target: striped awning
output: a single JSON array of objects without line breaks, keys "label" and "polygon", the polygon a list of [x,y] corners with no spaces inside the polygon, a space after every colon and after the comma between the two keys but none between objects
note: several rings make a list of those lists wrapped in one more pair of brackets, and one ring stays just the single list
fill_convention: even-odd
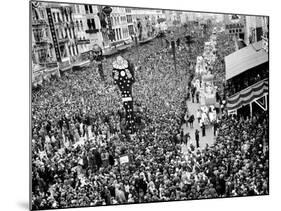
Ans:
[{"label": "striped awning", "polygon": [[268,94],[269,86],[269,84],[268,79],[259,82],[241,91],[230,97],[227,101],[227,109],[230,110],[235,110],[250,103],[254,100],[264,96],[266,94]]}]

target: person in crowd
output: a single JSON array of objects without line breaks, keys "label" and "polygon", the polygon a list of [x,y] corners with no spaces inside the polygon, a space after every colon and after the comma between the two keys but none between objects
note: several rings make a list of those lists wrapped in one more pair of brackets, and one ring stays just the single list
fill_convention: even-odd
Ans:
[{"label": "person in crowd", "polygon": [[190,128],[193,128],[193,124],[194,120],[195,120],[194,115],[191,115],[188,120],[189,124],[190,124]]},{"label": "person in crowd", "polygon": [[197,128],[195,131],[195,133],[196,147],[199,148],[199,132]]},{"label": "person in crowd", "polygon": [[202,120],[201,127],[202,132],[202,136],[203,138],[206,134],[206,127],[204,122]]},{"label": "person in crowd", "polygon": [[196,117],[197,116],[198,123],[200,123],[201,117],[201,110],[199,108],[197,111]]},{"label": "person in crowd", "polygon": [[[269,155],[268,146],[268,112],[261,113],[254,119],[245,120],[236,116],[232,117],[224,115],[217,125],[217,134],[215,144],[199,148],[199,130],[196,129],[198,140],[195,136],[197,150],[192,144],[186,152],[182,152],[182,143],[176,139],[178,134],[180,139],[185,136],[181,131],[181,118],[185,115],[186,89],[188,78],[175,76],[173,68],[173,61],[167,48],[160,45],[154,40],[148,45],[139,45],[139,54],[138,69],[134,86],[134,98],[141,108],[140,114],[145,123],[143,127],[137,128],[136,133],[131,135],[126,134],[124,128],[125,115],[120,94],[111,77],[112,63],[114,56],[106,58],[104,64],[104,82],[100,79],[99,74],[90,68],[75,72],[63,73],[60,79],[52,80],[39,89],[32,91],[32,209],[46,209],[130,203],[163,201],[205,198],[268,194]],[[178,70],[185,70],[187,60],[196,62],[196,55],[203,55],[204,45],[208,37],[203,37],[188,47],[184,42],[180,42],[181,49],[178,58]],[[219,34],[217,40],[218,45],[219,59],[213,68],[215,76],[220,79],[224,78],[223,71],[223,57],[232,52],[232,48],[227,48],[225,44],[228,40],[226,34]],[[137,61],[138,57],[131,49],[124,53],[124,58],[129,58],[133,61]],[[128,162],[122,164],[119,157],[128,156]],[[185,77],[192,77],[194,70],[190,70],[190,74]],[[187,47],[195,54],[190,54]]]},{"label": "person in crowd", "polygon": [[199,103],[199,91],[197,91],[196,94],[196,103]]}]

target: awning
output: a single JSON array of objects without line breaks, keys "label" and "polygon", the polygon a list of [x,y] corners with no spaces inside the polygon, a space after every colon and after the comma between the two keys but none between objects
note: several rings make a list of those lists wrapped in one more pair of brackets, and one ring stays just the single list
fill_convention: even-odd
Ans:
[{"label": "awning", "polygon": [[266,94],[268,94],[269,84],[268,80],[263,80],[249,87],[230,97],[227,101],[227,109],[230,110],[235,110],[240,108],[241,107],[250,103],[255,99],[259,98],[265,95]]},{"label": "awning", "polygon": [[268,62],[268,53],[267,53],[262,49],[261,48],[261,41],[257,42],[259,43],[252,44],[237,51],[225,57],[226,73],[226,80],[228,80],[233,77],[238,75],[243,72],[266,62]]}]

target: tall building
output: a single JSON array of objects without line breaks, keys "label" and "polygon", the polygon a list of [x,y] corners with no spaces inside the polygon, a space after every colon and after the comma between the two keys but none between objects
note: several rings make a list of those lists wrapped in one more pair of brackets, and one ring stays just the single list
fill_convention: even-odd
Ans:
[{"label": "tall building", "polygon": [[132,10],[132,14],[133,22],[139,38],[141,40],[152,38],[156,31],[156,28],[157,20],[164,17],[161,10],[149,9],[137,9],[133,8]]},{"label": "tall building", "polygon": [[128,43],[132,40],[131,39],[129,32],[127,19],[127,15],[126,8],[118,7],[112,7],[111,19],[112,21],[112,28],[114,32],[115,36],[114,40],[112,44],[115,46],[119,46],[123,44]]},{"label": "tall building", "polygon": [[268,17],[266,16],[246,16],[245,27],[245,38],[244,40],[247,45],[251,43],[254,43],[259,41],[263,39],[263,38],[268,39],[268,30],[269,24]]},{"label": "tall building", "polygon": [[31,16],[32,30],[31,34],[32,54],[32,83],[35,87],[42,84],[44,79],[46,81],[50,80],[51,75],[55,75],[60,76],[59,69],[57,61],[56,54],[52,39],[51,33],[47,16],[46,7],[42,3],[36,2],[32,2]]},{"label": "tall building", "polygon": [[48,62],[56,62],[55,52],[52,43],[49,26],[45,7],[39,3],[40,4],[32,5],[32,62],[35,64],[44,64]]},{"label": "tall building", "polygon": [[90,50],[90,43],[89,34],[85,32],[86,30],[87,24],[87,20],[86,15],[85,6],[80,4],[76,4],[74,5],[73,6],[73,18],[75,33],[75,42],[79,54],[87,52]]},{"label": "tall building", "polygon": [[100,19],[98,15],[99,11],[99,6],[93,5],[84,5],[85,14],[86,18],[86,24],[85,31],[88,35],[89,41],[90,41],[89,48],[92,49],[94,45],[98,45],[99,47],[103,49],[105,46],[104,42],[103,41],[103,37],[101,27]]},{"label": "tall building", "polygon": [[75,36],[74,24],[72,15],[73,11],[73,6],[68,4],[46,3],[46,9],[51,32],[56,53],[57,60],[60,66],[60,70],[64,71],[72,68],[72,63],[78,55],[78,48],[75,42],[76,34]]},{"label": "tall building", "polygon": [[135,35],[136,31],[134,24],[133,19],[132,9],[130,8],[125,8],[127,21],[127,22],[128,27],[129,35],[133,36],[131,35]]},{"label": "tall building", "polygon": [[235,38],[240,39],[244,40],[245,36],[245,20],[246,22],[245,16],[233,14],[225,14],[223,20],[224,20],[225,28],[226,33],[232,38],[233,37],[237,37]]}]

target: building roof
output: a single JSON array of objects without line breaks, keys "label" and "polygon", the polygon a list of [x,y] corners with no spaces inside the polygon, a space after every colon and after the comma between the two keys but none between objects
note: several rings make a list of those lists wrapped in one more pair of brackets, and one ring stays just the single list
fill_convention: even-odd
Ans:
[{"label": "building roof", "polygon": [[257,66],[266,62],[268,62],[268,53],[265,52],[262,48],[262,41],[259,41],[258,43],[252,44],[237,51],[225,57],[226,73],[226,80],[227,80],[236,76],[245,71]]}]

